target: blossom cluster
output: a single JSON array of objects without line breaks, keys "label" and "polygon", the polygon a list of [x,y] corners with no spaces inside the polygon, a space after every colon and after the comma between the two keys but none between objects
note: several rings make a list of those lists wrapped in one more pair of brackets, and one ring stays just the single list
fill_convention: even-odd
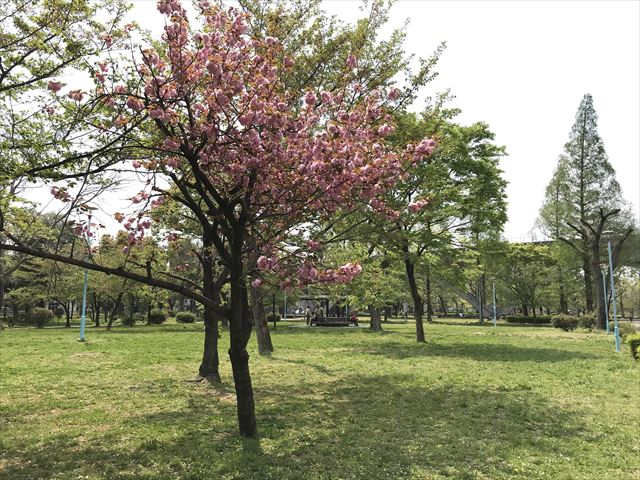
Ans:
[{"label": "blossom cluster", "polygon": [[[113,114],[110,127],[120,129],[130,126],[132,119],[146,119],[157,127],[156,159],[131,162],[138,174],[162,172],[173,178],[196,173],[204,176],[207,189],[216,191],[209,203],[209,213],[225,219],[224,206],[242,198],[242,214],[247,217],[248,233],[258,251],[268,251],[282,232],[337,212],[361,207],[370,208],[392,220],[401,214],[385,205],[384,195],[416,163],[431,154],[436,145],[432,139],[425,139],[401,152],[391,147],[387,139],[395,130],[393,119],[385,106],[387,101],[397,99],[401,93],[397,87],[362,95],[354,106],[351,101],[364,88],[354,81],[335,91],[291,91],[283,81],[283,75],[295,65],[296,59],[285,54],[283,47],[275,37],[253,38],[249,35],[247,15],[242,11],[201,0],[196,4],[204,24],[201,31],[192,32],[186,11],[178,0],[159,0],[158,9],[166,18],[163,39],[166,48],[158,51],[151,47],[141,50],[141,58],[136,67],[141,87],[135,87],[135,82],[119,83],[106,62],[97,63],[95,77]],[[320,270],[308,256],[283,266],[275,255],[264,254],[257,259],[257,270],[279,275],[285,287],[313,281],[347,282],[361,271],[360,264],[347,264],[335,269]],[[135,242],[150,226],[142,213],[125,221],[124,214],[119,218]],[[358,68],[358,58],[351,52],[344,60],[345,75]],[[131,199],[134,204],[151,205],[148,192],[140,192]],[[312,252],[320,249],[320,243],[306,239],[301,246]],[[67,95],[79,103],[84,93],[76,89]],[[63,84],[52,82],[47,87],[54,92],[60,91]],[[410,210],[423,208],[419,201],[409,206]]]}]

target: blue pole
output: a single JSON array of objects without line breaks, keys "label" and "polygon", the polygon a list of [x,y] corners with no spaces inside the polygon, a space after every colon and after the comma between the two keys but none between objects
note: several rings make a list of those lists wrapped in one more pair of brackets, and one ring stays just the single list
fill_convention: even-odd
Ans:
[{"label": "blue pole", "polygon": [[615,286],[613,270],[612,255],[611,242],[609,239],[608,243],[608,247],[609,267],[610,272],[611,294],[613,306],[614,322],[614,331],[616,348],[616,352],[620,352],[620,341],[619,328],[617,316],[617,312],[615,290]]},{"label": "blue pole", "polygon": [[494,327],[497,327],[497,323],[496,304],[496,297],[495,286],[495,282],[493,282],[493,321]]},{"label": "blue pole", "polygon": [[603,271],[602,273],[603,293],[604,301],[604,305],[606,324],[606,334],[610,334],[609,316],[608,309],[607,300],[606,279],[605,280],[606,275]]}]

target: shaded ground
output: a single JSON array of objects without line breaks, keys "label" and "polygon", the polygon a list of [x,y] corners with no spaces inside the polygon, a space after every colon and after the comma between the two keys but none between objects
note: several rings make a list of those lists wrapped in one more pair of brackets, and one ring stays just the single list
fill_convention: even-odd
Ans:
[{"label": "shaded ground", "polygon": [[186,381],[195,375],[202,338],[202,325],[119,328],[113,332],[91,331],[88,344],[78,344],[72,331],[13,329],[0,334],[0,479],[304,479],[638,479],[640,461],[638,385],[640,369],[627,353],[615,355],[611,338],[604,335],[531,328],[488,329],[481,326],[427,325],[428,343],[420,346],[413,341],[413,325],[386,325],[384,334],[374,334],[362,329],[307,329],[281,324],[273,334],[276,351],[270,358],[251,355],[261,438],[245,441],[236,435],[234,396],[226,359],[223,370],[224,384],[216,387]]}]

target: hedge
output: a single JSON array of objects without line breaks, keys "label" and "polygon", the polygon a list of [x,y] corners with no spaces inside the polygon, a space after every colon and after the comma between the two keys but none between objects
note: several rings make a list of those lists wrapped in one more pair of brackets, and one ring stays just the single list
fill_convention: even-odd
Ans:
[{"label": "hedge", "polygon": [[559,328],[565,331],[570,331],[575,329],[578,325],[579,319],[573,316],[564,314],[560,314],[552,317],[551,323],[555,328]]},{"label": "hedge", "polygon": [[179,323],[194,323],[196,319],[196,315],[191,312],[178,312],[175,316],[176,321]]},{"label": "hedge", "polygon": [[537,316],[535,317],[531,316],[511,315],[504,317],[507,323],[528,324],[548,324],[552,321],[550,316]]}]

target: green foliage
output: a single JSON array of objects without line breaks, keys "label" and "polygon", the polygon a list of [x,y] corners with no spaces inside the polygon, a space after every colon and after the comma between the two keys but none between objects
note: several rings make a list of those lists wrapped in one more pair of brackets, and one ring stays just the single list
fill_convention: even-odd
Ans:
[{"label": "green foliage", "polygon": [[281,315],[278,313],[276,313],[270,312],[266,314],[266,318],[267,322],[277,322],[281,320]]},{"label": "green foliage", "polygon": [[65,314],[65,310],[60,306],[57,306],[54,311],[54,316],[58,319],[62,318]]},{"label": "green foliage", "polygon": [[635,360],[640,360],[640,334],[636,333],[627,336],[625,341],[629,345],[630,349],[630,353]]},{"label": "green foliage", "polygon": [[179,323],[194,323],[196,320],[196,315],[191,312],[178,312],[175,316],[176,321]]},{"label": "green foliage", "polygon": [[39,328],[43,328],[45,324],[53,319],[53,313],[49,310],[45,308],[37,307],[32,310],[29,316],[29,322],[36,325]]},{"label": "green foliage", "polygon": [[510,315],[503,318],[507,323],[520,324],[551,324],[551,316],[540,316],[534,317],[530,316]]},{"label": "green foliage", "polygon": [[590,330],[596,327],[596,319],[594,314],[586,314],[588,315],[583,315],[578,317],[578,327]]},{"label": "green foliage", "polygon": [[580,225],[580,219],[595,223],[600,208],[612,209],[618,207],[622,204],[621,188],[615,178],[615,171],[608,159],[603,142],[598,132],[597,116],[591,95],[585,94],[581,102],[568,141],[565,146],[550,184],[547,186],[545,202],[540,212],[541,225],[550,236],[555,239],[562,237],[573,238],[575,233],[567,224]]},{"label": "green foliage", "polygon": [[579,322],[578,318],[570,315],[561,314],[552,316],[551,322],[553,327],[561,329],[565,331],[570,331],[574,330],[578,326],[578,322]]},{"label": "green foliage", "polygon": [[149,315],[148,319],[150,324],[158,325],[163,323],[166,321],[167,317],[166,313],[164,311],[155,309],[157,310],[152,310]]},{"label": "green foliage", "polygon": [[126,326],[133,326],[137,323],[145,322],[145,318],[143,314],[138,312],[134,312],[131,316],[125,316],[122,320],[122,324]]},{"label": "green foliage", "polygon": [[[633,335],[637,333],[637,331],[631,322],[623,322],[619,321],[618,324],[619,330],[619,334],[623,342],[628,336]],[[610,320],[610,329],[613,330],[614,326],[614,322]]]}]

